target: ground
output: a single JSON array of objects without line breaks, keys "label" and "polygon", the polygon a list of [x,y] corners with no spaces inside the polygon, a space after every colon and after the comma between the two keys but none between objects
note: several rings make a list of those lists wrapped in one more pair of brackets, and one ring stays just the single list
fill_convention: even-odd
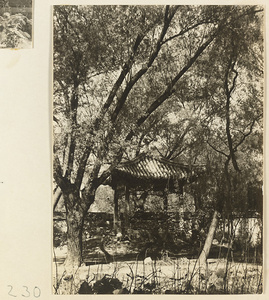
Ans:
[{"label": "ground", "polygon": [[[207,274],[201,273],[196,259],[178,258],[169,257],[169,253],[164,253],[162,258],[154,261],[149,256],[142,260],[116,261],[110,263],[100,264],[83,265],[77,270],[72,283],[77,293],[83,282],[90,288],[89,293],[105,294],[108,293],[137,293],[160,294],[200,294],[204,293],[213,294],[254,294],[262,292],[262,266],[256,264],[228,262],[224,259],[209,259]],[[64,267],[63,262],[65,254],[65,249],[56,248],[55,253],[59,257],[58,262],[53,262],[53,280],[54,292],[58,294],[69,294],[68,289],[70,285],[69,279],[64,281]],[[106,289],[109,284],[111,289]]]}]

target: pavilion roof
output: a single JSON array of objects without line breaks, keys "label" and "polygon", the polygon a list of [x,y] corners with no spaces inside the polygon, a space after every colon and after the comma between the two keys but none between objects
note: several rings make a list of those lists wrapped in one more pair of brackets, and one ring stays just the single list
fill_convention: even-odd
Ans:
[{"label": "pavilion roof", "polygon": [[144,153],[132,160],[122,163],[115,169],[121,173],[142,179],[165,179],[174,178],[181,179],[190,177],[196,174],[197,169],[201,170],[201,166],[194,166],[190,167],[190,166],[172,161],[167,159],[159,158],[154,157]]}]

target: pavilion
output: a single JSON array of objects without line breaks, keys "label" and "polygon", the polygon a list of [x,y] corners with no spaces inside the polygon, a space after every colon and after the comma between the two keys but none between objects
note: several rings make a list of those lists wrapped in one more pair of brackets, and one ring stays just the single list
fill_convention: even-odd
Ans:
[{"label": "pavilion", "polygon": [[147,154],[143,153],[134,159],[120,164],[113,172],[111,178],[111,185],[114,191],[114,228],[118,231],[120,226],[119,205],[119,198],[124,197],[124,215],[125,225],[129,225],[130,207],[130,194],[131,194],[137,191],[141,191],[140,197],[137,201],[137,205],[142,211],[147,195],[147,191],[150,191],[162,193],[163,203],[163,211],[167,213],[168,205],[168,193],[174,193],[178,195],[179,199],[183,199],[183,191],[184,185],[195,181],[205,170],[205,166],[191,166],[162,158],[157,158]]}]

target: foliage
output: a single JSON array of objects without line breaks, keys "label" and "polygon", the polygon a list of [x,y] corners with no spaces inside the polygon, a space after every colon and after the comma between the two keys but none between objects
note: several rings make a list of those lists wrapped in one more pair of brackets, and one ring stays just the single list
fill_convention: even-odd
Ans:
[{"label": "foliage", "polygon": [[66,229],[61,222],[58,222],[54,221],[53,224],[53,247],[60,247],[66,244]]},{"label": "foliage", "polygon": [[6,11],[0,18],[0,48],[4,48],[27,47],[31,43],[32,27],[32,21],[27,18],[27,17],[20,13],[12,15]]}]

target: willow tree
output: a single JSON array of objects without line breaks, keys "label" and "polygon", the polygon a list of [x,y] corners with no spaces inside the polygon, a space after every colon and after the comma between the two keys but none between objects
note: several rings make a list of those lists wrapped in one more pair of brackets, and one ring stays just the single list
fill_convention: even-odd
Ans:
[{"label": "willow tree", "polygon": [[[252,6],[74,6],[54,6],[54,101],[53,111],[54,129],[54,153],[53,172],[54,180],[61,190],[66,210],[68,256],[65,263],[68,271],[80,265],[82,261],[82,235],[84,219],[90,206],[94,201],[97,188],[108,178],[115,167],[124,159],[126,151],[144,139],[142,135],[150,123],[166,103],[185,101],[180,97],[187,91],[186,78],[194,76],[195,65],[202,61],[205,68],[203,76],[210,72],[210,67],[216,58],[209,55],[212,50],[222,47],[221,42],[227,33],[227,29],[236,27],[247,28],[256,22],[254,17],[260,9]],[[231,47],[227,42],[226,48]]]},{"label": "willow tree", "polygon": [[[199,260],[204,264],[210,250],[211,245],[218,222],[218,215],[228,219],[228,223],[232,225],[233,213],[239,213],[245,215],[248,209],[248,190],[254,187],[261,190],[262,186],[262,164],[263,110],[264,86],[263,14],[261,9],[251,18],[252,22],[245,28],[240,19],[233,23],[234,26],[225,28],[225,34],[218,42],[218,47],[211,48],[206,54],[210,57],[214,57],[214,63],[209,66],[202,61],[207,61],[206,55],[196,64],[190,77],[186,79],[193,88],[189,90],[188,97],[196,95],[195,105],[199,108],[201,117],[199,119],[200,129],[198,129],[199,134],[207,145],[204,150],[208,161],[211,165],[211,186],[213,183],[215,192],[210,194],[215,203],[212,220],[204,247]],[[199,92],[197,93],[197,81],[199,81]],[[212,154],[209,160],[209,153]],[[197,97],[200,93],[201,97]]]}]

